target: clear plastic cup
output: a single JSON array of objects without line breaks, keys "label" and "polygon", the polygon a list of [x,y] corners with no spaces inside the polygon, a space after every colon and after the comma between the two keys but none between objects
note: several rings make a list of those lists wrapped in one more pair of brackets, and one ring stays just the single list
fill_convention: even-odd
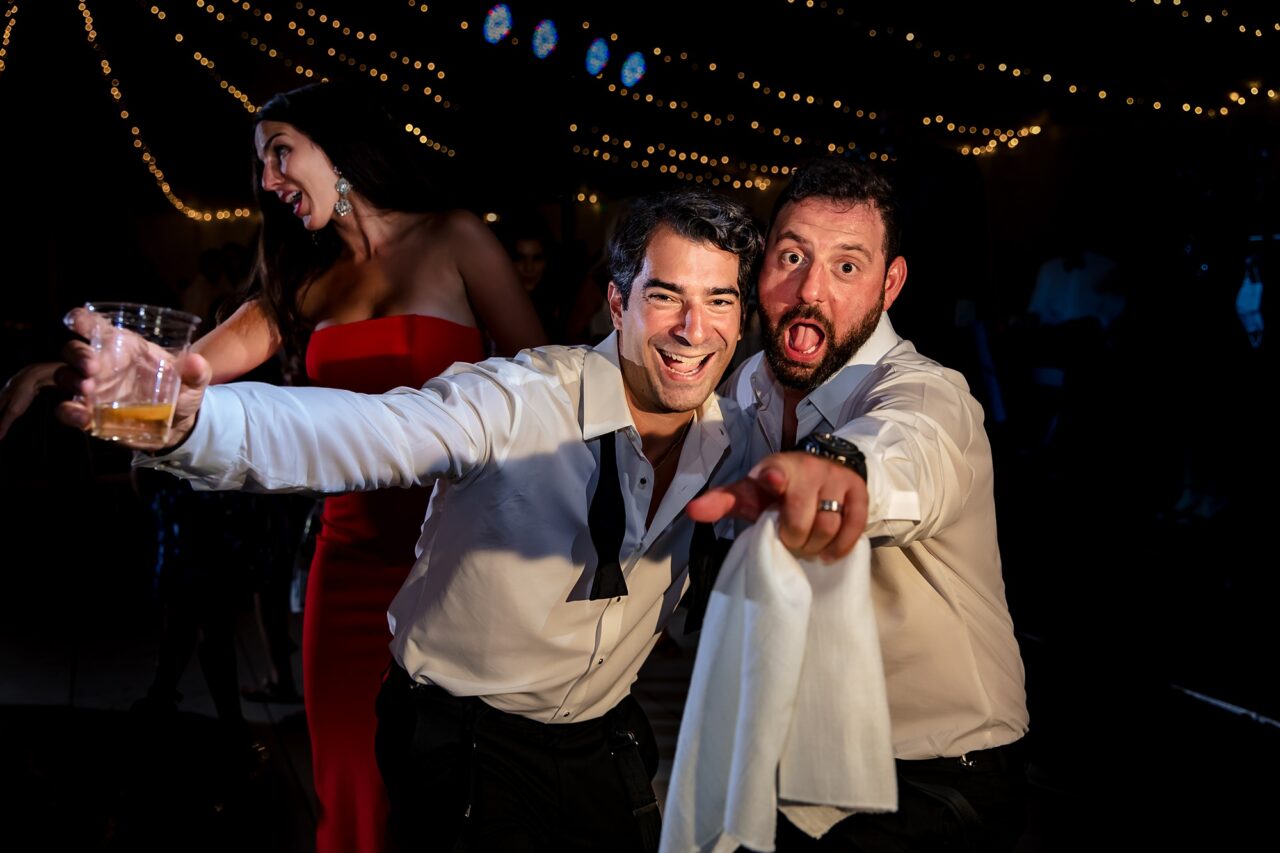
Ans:
[{"label": "clear plastic cup", "polygon": [[122,442],[139,449],[157,449],[166,446],[179,390],[181,370],[200,319],[195,315],[174,309],[135,303],[113,302],[85,303],[85,308],[96,317],[88,340],[100,362],[89,401],[93,414],[91,432],[97,438]]}]

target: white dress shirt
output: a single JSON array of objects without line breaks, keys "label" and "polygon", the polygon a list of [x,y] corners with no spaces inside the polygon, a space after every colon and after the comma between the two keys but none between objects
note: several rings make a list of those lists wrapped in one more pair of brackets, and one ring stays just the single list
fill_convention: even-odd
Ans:
[{"label": "white dress shirt", "polygon": [[[712,395],[697,411],[679,457],[677,471],[649,526],[646,522],[654,476],[630,414],[618,361],[616,334],[594,348],[548,347],[525,351],[515,358],[455,365],[419,390],[402,388],[379,396],[324,388],[281,388],[254,383],[237,383],[209,388],[196,426],[187,440],[170,454],[140,461],[190,478],[197,488],[330,493],[436,483],[417,550],[417,561],[390,608],[391,652],[413,678],[542,722],[572,722],[600,717],[624,698],[686,586],[688,552],[693,526],[683,507],[707,485],[729,483],[745,474],[746,422],[736,405]],[[620,559],[629,595],[596,601],[588,599],[596,560],[587,520],[599,468],[599,435],[617,431],[616,459],[627,519]]]},{"label": "white dress shirt", "polygon": [[[831,431],[855,443],[866,456],[869,503],[867,534],[872,540],[872,592],[884,664],[895,756],[905,759],[951,756],[1015,742],[1028,726],[1022,662],[1006,601],[996,531],[991,452],[980,407],[961,375],[923,356],[896,334],[885,314],[872,335],[844,367],[801,401],[796,410],[798,439],[817,431]],[[783,391],[759,353],[744,363],[725,385],[749,415],[754,415],[751,459],[780,450],[784,403]]]}]

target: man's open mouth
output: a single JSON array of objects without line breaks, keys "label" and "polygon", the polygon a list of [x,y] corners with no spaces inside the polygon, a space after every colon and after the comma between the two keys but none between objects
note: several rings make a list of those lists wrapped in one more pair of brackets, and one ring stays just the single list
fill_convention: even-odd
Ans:
[{"label": "man's open mouth", "polygon": [[676,375],[681,378],[694,378],[699,376],[712,354],[692,356],[678,354],[659,349],[658,351],[664,366],[668,372]]},{"label": "man's open mouth", "polygon": [[804,320],[798,320],[787,327],[783,335],[785,352],[788,359],[804,362],[814,360],[822,353],[827,336],[825,329],[820,325]]}]

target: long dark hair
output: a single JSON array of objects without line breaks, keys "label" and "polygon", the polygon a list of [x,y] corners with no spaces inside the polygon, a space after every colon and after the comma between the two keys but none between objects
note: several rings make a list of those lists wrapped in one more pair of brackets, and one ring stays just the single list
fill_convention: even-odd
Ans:
[{"label": "long dark hair", "polygon": [[[291,125],[320,147],[356,191],[379,210],[425,212],[438,209],[439,197],[411,140],[371,92],[332,82],[309,85],[272,96],[256,113],[254,127],[268,120]],[[254,188],[263,217],[253,287],[287,346],[297,349],[311,329],[299,312],[300,291],[338,259],[343,245],[331,224],[318,232],[308,232],[275,195],[262,189],[263,165],[254,151]]]}]

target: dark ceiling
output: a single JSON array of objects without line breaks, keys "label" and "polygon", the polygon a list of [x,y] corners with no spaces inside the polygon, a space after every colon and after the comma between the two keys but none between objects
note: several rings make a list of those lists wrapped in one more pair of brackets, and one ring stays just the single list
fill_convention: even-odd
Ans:
[{"label": "dark ceiling", "polygon": [[[249,113],[220,84],[242,89],[251,103],[304,81],[299,64],[318,76],[370,78],[369,67],[389,77],[380,87],[404,118],[457,152],[454,158],[432,153],[443,173],[464,178],[475,206],[516,198],[553,200],[587,192],[616,196],[681,180],[656,170],[664,158],[683,175],[746,180],[760,175],[751,166],[784,167],[836,146],[857,156],[924,162],[990,143],[1001,132],[1042,128],[977,159],[1033,162],[1050,141],[1075,135],[1103,161],[1144,162],[1169,150],[1170,169],[1197,168],[1201,156],[1243,162],[1266,176],[1280,102],[1267,97],[1267,87],[1280,87],[1280,15],[1264,3],[1137,2],[936,4],[911,1],[883,4],[765,0],[758,3],[509,3],[515,25],[506,40],[491,46],[482,37],[486,4],[466,2],[225,2],[98,0],[88,4],[97,48],[87,39],[84,13],[73,1],[32,3],[20,3],[0,77],[5,162],[11,178],[52,202],[54,216],[73,200],[124,212],[162,211],[168,206],[132,145],[134,124],[179,197],[201,207],[248,206]],[[533,24],[544,17],[557,22],[561,41],[549,59],[537,60],[531,50]],[[635,50],[647,59],[648,73],[625,96],[616,91],[623,58]],[[614,37],[609,64],[597,80],[582,62],[590,39]],[[131,117],[122,122],[99,65],[107,59]],[[697,169],[674,157],[641,153],[659,145],[698,155]],[[412,64],[434,62],[445,78]],[[706,155],[724,161],[714,168],[699,161]]]}]

